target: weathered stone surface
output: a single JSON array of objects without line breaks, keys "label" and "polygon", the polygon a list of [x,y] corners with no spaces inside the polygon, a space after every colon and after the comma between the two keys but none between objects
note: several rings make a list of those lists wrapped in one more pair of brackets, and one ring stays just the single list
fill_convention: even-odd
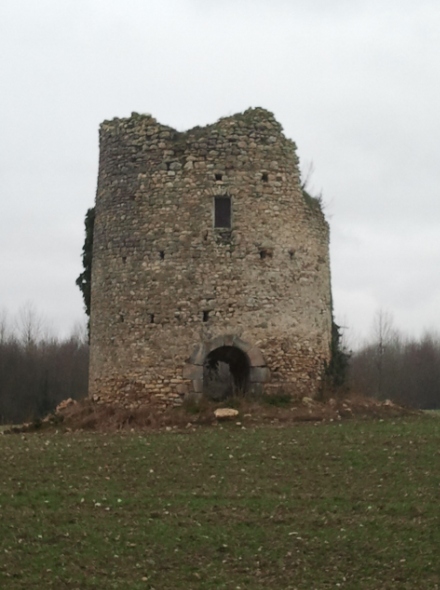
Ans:
[{"label": "weathered stone surface", "polygon": [[231,408],[219,408],[214,411],[214,413],[215,417],[219,420],[225,420],[232,419],[238,416],[239,412],[235,409]]},{"label": "weathered stone surface", "polygon": [[249,381],[252,383],[267,383],[270,379],[270,370],[266,367],[251,367],[249,374]]},{"label": "weathered stone surface", "polygon": [[181,383],[176,385],[176,392],[181,396],[187,395],[189,393],[189,389],[188,384],[184,383]]},{"label": "weathered stone surface", "polygon": [[[263,384],[272,391],[288,389],[300,397],[317,394],[325,368],[330,356],[331,314],[328,227],[320,207],[302,194],[295,144],[284,136],[280,125],[270,112],[257,108],[220,120],[216,124],[182,133],[158,123],[152,116],[132,114],[131,118],[105,121],[100,128],[100,159],[94,237],[91,314],[90,395],[99,395],[99,403],[117,402],[123,405],[157,403],[163,405],[180,403],[182,392],[203,391],[203,364],[214,347],[233,346],[244,352],[249,360],[252,392],[264,382],[251,380],[270,374],[270,381]],[[214,227],[215,196],[230,198],[231,228]]]},{"label": "weathered stone surface", "polygon": [[253,347],[248,350],[247,355],[249,359],[250,366],[253,367],[262,367],[266,365],[266,363],[260,350],[255,347]]},{"label": "weathered stone surface", "polygon": [[73,398],[68,398],[64,400],[63,400],[56,406],[55,413],[58,414],[62,413],[64,410],[72,406],[77,404],[77,401],[72,399]]},{"label": "weathered stone surface", "polygon": [[183,370],[183,378],[193,380],[198,379],[203,379],[203,366],[188,364],[189,365],[184,365]]},{"label": "weathered stone surface", "polygon": [[203,365],[207,352],[206,348],[204,344],[202,344],[194,347],[193,351],[189,360],[190,363],[196,365]]},{"label": "weathered stone surface", "polygon": [[302,399],[302,403],[307,406],[312,405],[315,403],[313,399],[307,396],[304,396]]},{"label": "weathered stone surface", "polygon": [[201,379],[197,380],[194,380],[193,383],[193,389],[194,393],[202,393],[203,391],[203,380]]}]

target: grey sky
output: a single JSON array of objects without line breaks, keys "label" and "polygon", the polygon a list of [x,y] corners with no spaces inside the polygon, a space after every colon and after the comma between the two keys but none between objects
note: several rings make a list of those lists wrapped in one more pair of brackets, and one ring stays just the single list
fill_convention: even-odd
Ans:
[{"label": "grey sky", "polygon": [[152,113],[159,121],[181,130],[209,123],[254,105],[272,110],[295,143],[304,167],[313,160],[312,186],[316,193],[322,191],[331,228],[332,271],[336,317],[354,338],[367,332],[376,309],[391,311],[399,328],[413,334],[440,327],[440,216],[438,148],[440,137],[440,3],[428,0],[370,0],[366,1],[290,0],[1,0],[0,9],[0,307],[12,313],[29,300],[64,334],[82,314],[82,302],[74,281],[79,272],[85,210],[93,205],[97,172],[99,123],[106,118],[129,116],[132,111]]}]

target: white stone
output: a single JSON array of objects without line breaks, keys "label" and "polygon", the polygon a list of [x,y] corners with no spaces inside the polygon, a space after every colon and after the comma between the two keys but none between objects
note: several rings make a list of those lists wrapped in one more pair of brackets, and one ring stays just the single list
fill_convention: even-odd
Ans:
[{"label": "white stone", "polygon": [[215,417],[219,420],[224,420],[231,419],[237,417],[239,413],[238,410],[231,408],[219,408],[214,411],[214,413]]}]

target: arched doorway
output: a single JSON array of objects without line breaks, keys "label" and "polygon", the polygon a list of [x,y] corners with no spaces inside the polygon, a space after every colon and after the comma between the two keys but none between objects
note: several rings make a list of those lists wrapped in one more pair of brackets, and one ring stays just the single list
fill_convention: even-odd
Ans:
[{"label": "arched doorway", "polygon": [[250,370],[250,363],[247,354],[235,346],[223,345],[213,350],[207,354],[203,364],[203,394],[212,400],[219,401],[235,395],[244,394],[248,386]]},{"label": "arched doorway", "polygon": [[260,395],[263,390],[263,385],[270,381],[270,371],[259,348],[241,339],[238,335],[226,334],[202,342],[194,346],[191,354],[183,368],[182,377],[191,382],[191,392],[220,400],[243,391],[251,395]]}]

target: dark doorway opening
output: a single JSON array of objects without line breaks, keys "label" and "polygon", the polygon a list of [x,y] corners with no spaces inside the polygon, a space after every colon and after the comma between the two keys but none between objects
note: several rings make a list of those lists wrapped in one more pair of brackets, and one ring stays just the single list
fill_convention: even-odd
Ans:
[{"label": "dark doorway opening", "polygon": [[219,401],[235,395],[243,395],[246,391],[249,379],[250,366],[248,357],[243,351],[236,347],[232,346],[222,346],[210,352],[205,359],[203,369],[203,393],[212,400]]}]

